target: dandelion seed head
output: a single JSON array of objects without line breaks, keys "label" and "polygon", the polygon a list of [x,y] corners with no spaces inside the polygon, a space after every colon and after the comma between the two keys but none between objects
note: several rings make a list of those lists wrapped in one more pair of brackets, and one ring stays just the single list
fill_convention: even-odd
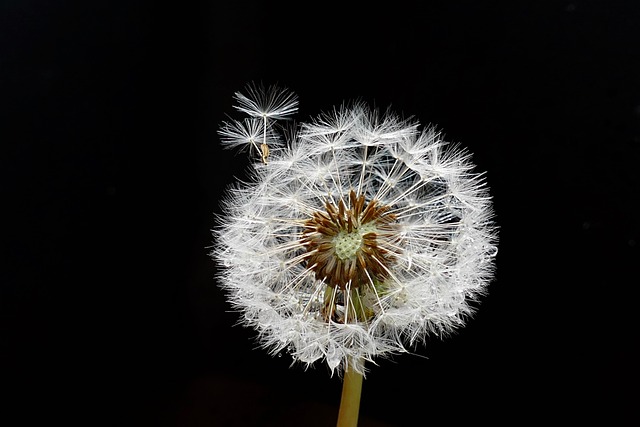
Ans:
[{"label": "dandelion seed head", "polygon": [[[297,126],[295,130],[278,138],[284,143],[272,149],[268,162],[252,164],[247,182],[237,184],[227,192],[214,234],[215,243],[212,255],[220,265],[219,281],[233,307],[243,314],[242,323],[257,330],[260,343],[274,355],[287,351],[294,359],[307,365],[323,360],[332,371],[341,371],[350,360],[370,360],[406,351],[406,346],[422,342],[427,335],[445,336],[464,325],[493,278],[497,239],[490,197],[483,176],[474,172],[469,153],[443,140],[441,135],[433,126],[421,130],[418,121],[401,119],[389,111],[382,114],[361,103],[345,104]],[[236,98],[240,110],[255,118],[270,108],[276,118],[291,110],[291,95],[272,95],[257,91]],[[233,138],[233,132],[224,124],[222,138]],[[256,132],[246,132],[256,138]]]}]

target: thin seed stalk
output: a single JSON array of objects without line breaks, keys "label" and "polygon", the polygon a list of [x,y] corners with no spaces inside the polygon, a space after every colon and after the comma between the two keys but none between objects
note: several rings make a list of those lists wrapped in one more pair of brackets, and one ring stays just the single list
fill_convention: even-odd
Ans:
[{"label": "thin seed stalk", "polygon": [[356,371],[355,366],[357,362],[351,361],[347,367],[344,375],[342,392],[337,424],[337,427],[357,427],[360,403],[363,378],[362,374]]}]

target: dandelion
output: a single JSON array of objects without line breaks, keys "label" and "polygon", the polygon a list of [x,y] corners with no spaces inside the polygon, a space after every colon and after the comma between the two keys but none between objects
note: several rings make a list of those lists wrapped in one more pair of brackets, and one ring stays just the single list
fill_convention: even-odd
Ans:
[{"label": "dandelion", "polygon": [[[273,354],[288,352],[294,360],[309,365],[323,360],[332,372],[345,373],[343,399],[359,398],[359,388],[366,362],[375,363],[376,358],[407,352],[407,348],[424,341],[428,335],[446,336],[465,323],[493,277],[497,240],[490,196],[482,174],[475,173],[468,151],[446,142],[434,127],[422,128],[416,120],[403,119],[389,111],[382,114],[363,103],[344,104],[305,123],[299,124],[282,145],[275,126],[262,126],[262,143],[272,144],[269,164],[253,163],[248,182],[237,184],[226,193],[216,230],[212,255],[221,266],[220,283],[233,307],[242,313],[242,324],[256,328],[261,345]],[[255,118],[280,118],[295,111],[297,100],[291,93],[271,87],[271,95],[251,89],[248,96],[236,94],[237,109]],[[234,146],[241,141],[253,145],[260,132],[248,122],[224,123],[220,135]]]}]

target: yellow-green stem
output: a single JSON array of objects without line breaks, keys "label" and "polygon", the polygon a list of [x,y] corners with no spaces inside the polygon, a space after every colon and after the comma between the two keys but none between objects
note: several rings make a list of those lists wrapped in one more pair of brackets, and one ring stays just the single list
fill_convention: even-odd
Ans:
[{"label": "yellow-green stem", "polygon": [[344,375],[343,384],[340,407],[338,416],[337,427],[357,427],[359,411],[363,377],[363,375],[355,370],[355,361],[350,361],[347,367]]}]

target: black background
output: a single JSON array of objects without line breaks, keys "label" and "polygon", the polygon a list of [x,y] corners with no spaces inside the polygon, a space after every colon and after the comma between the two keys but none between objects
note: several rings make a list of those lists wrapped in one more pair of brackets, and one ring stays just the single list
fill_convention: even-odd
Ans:
[{"label": "black background", "polygon": [[363,387],[361,426],[453,425],[481,421],[519,425],[530,420],[565,423],[596,419],[609,425],[637,424],[638,336],[636,332],[640,115],[640,7],[633,1],[390,2],[381,4],[242,2],[59,2],[9,1],[0,5],[2,158],[2,234],[1,319],[2,385],[9,393],[3,417],[19,416],[8,425],[30,425],[38,419],[86,425],[195,426],[314,426],[335,424],[341,383],[322,363],[306,371],[287,356],[271,357],[257,347],[253,331],[238,326],[214,280],[215,266],[208,256],[214,217],[225,186],[244,176],[247,157],[220,148],[215,130],[232,110],[232,95],[251,81],[287,86],[300,96],[299,121],[355,97],[441,127],[447,139],[468,146],[480,171],[486,171],[501,231],[496,279],[468,326],[444,340],[432,339],[409,355],[401,355],[372,366]]}]

